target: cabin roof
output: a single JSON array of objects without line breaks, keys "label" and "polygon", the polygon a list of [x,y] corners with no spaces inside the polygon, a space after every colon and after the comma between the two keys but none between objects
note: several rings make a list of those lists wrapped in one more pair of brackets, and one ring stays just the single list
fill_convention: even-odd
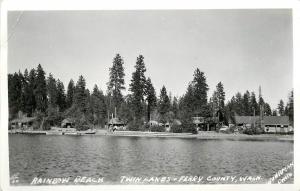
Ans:
[{"label": "cabin roof", "polygon": [[252,124],[258,121],[259,121],[259,116],[235,116],[235,120],[236,124]]},{"label": "cabin roof", "polygon": [[265,116],[263,120],[264,124],[289,124],[289,117],[287,116]]},{"label": "cabin roof", "polygon": [[37,119],[35,118],[37,117],[24,117],[22,118],[17,118],[12,120],[11,123],[26,123],[31,122]]},{"label": "cabin roof", "polygon": [[[264,116],[263,119],[263,123],[266,124],[289,124],[289,120],[288,116]],[[235,116],[235,120],[236,124],[250,124],[255,123],[259,121],[259,116]]]},{"label": "cabin roof", "polygon": [[109,120],[109,124],[114,124],[121,125],[125,124],[124,121],[120,120],[122,119],[117,118],[113,118]]},{"label": "cabin roof", "polygon": [[61,122],[62,127],[63,126],[67,124],[67,123],[71,123],[71,124],[75,123],[75,119],[71,118],[67,118],[65,119]]}]

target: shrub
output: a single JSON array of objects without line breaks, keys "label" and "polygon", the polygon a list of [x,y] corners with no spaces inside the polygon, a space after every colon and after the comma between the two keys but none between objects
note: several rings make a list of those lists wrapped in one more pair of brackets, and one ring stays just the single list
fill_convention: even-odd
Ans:
[{"label": "shrub", "polygon": [[164,126],[154,125],[150,127],[150,131],[153,132],[165,132],[165,127]]},{"label": "shrub", "polygon": [[78,117],[75,121],[75,126],[76,130],[81,131],[83,131],[89,129],[89,124],[85,116],[84,115],[80,115],[82,116],[78,119]]},{"label": "shrub", "polygon": [[135,120],[130,122],[129,122],[128,126],[128,130],[133,131],[138,131],[142,129],[143,129],[143,127],[144,125],[142,120]]},{"label": "shrub", "polygon": [[172,125],[171,128],[171,132],[176,133],[182,133],[183,130],[181,125]]},{"label": "shrub", "polygon": [[262,134],[263,130],[262,132],[262,129],[253,127],[249,128],[247,128],[242,132],[245,134],[251,135],[255,135]]},{"label": "shrub", "polygon": [[188,133],[197,134],[198,132],[194,124],[188,121],[184,121],[182,124],[182,128],[183,126],[182,130],[183,130],[182,132]]}]

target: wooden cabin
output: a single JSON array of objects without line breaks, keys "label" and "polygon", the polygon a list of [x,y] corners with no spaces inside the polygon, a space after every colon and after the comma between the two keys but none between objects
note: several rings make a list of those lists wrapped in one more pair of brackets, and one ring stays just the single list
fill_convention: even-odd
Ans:
[{"label": "wooden cabin", "polygon": [[108,128],[112,128],[116,130],[126,130],[126,123],[120,119],[118,118],[114,118],[110,119],[108,124]]},{"label": "wooden cabin", "polygon": [[251,128],[251,126],[252,126],[259,123],[259,116],[234,116],[235,122],[235,124],[237,127],[242,129]]},{"label": "wooden cabin", "polygon": [[289,120],[288,116],[265,116],[263,119],[264,132],[269,133],[288,133],[290,131],[289,128]]},{"label": "wooden cabin", "polygon": [[69,118],[64,119],[61,123],[61,127],[64,128],[74,128],[75,126],[75,119]]},{"label": "wooden cabin", "polygon": [[251,128],[252,126],[256,126],[261,124],[261,126],[263,129],[265,133],[287,133],[291,131],[289,125],[289,120],[288,116],[264,116],[261,118],[258,116],[235,116],[235,125],[239,128],[245,129],[247,128]]},{"label": "wooden cabin", "polygon": [[12,129],[27,129],[31,127],[32,127],[33,124],[36,119],[36,117],[23,117],[21,118],[17,118],[10,121],[10,125]]}]

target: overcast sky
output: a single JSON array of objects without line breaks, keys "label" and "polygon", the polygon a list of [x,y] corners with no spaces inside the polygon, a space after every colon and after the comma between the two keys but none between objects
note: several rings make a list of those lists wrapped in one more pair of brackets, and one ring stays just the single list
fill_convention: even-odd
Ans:
[{"label": "overcast sky", "polygon": [[109,76],[109,68],[116,53],[120,53],[124,60],[125,74],[125,80],[127,91],[137,57],[140,53],[144,56],[147,70],[146,76],[150,76],[158,95],[163,84],[174,96],[180,96],[185,93],[188,83],[192,80],[194,71],[197,67],[205,73],[209,87],[209,98],[215,89],[216,84],[220,81],[224,84],[227,101],[239,91],[243,93],[247,90],[258,92],[259,85],[261,85],[264,99],[271,104],[272,108],[276,107],[280,99],[287,101],[288,94],[293,86],[292,78],[293,69],[292,50],[293,46],[292,33],[292,15],[291,10],[227,10],[133,11],[54,11],[8,12],[8,34],[9,38],[8,61],[8,72],[11,73],[16,71],[35,68],[40,62],[47,74],[51,73],[65,83],[65,89],[71,78],[76,82],[81,73],[86,79],[89,90],[96,84],[105,92]]}]

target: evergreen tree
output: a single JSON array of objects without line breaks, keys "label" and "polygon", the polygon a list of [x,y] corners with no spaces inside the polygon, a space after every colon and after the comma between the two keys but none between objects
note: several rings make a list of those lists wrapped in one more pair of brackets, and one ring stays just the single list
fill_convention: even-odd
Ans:
[{"label": "evergreen tree", "polygon": [[[259,96],[259,104],[258,102],[259,109],[258,107],[259,115],[261,111],[260,111],[262,107],[264,110],[264,106],[265,102],[263,98],[261,97],[263,96]],[[263,112],[263,111],[262,110],[262,112]]]},{"label": "evergreen tree", "polygon": [[47,91],[48,103],[48,107],[53,107],[53,108],[57,106],[57,90],[56,81],[52,74],[50,73],[48,78],[47,81]]},{"label": "evergreen tree", "polygon": [[259,111],[258,104],[256,100],[256,97],[254,92],[251,92],[250,101],[250,107],[252,112],[252,116],[255,112],[255,115],[259,115]]},{"label": "evergreen tree", "polygon": [[179,107],[180,109],[180,119],[183,120],[187,120],[194,116],[194,106],[195,100],[194,93],[194,89],[191,83],[190,83],[184,96],[181,98]]},{"label": "evergreen tree", "polygon": [[134,108],[132,95],[127,95],[126,97],[125,95],[124,102],[122,102],[120,109],[119,115],[122,120],[124,120],[124,122],[129,123],[127,122],[132,122],[134,119],[134,113],[133,108]]},{"label": "evergreen tree", "polygon": [[294,103],[293,92],[292,90],[289,96],[288,107],[288,114],[290,122],[293,126],[294,122]]},{"label": "evergreen tree", "polygon": [[245,115],[244,112],[243,100],[242,96],[240,92],[238,92],[235,97],[234,111],[235,111],[237,115]]},{"label": "evergreen tree", "polygon": [[203,72],[202,72],[197,68],[194,73],[194,78],[191,84],[193,89],[194,104],[193,105],[193,112],[202,115],[202,107],[207,105],[207,96],[208,86],[206,82],[206,78]]},{"label": "evergreen tree", "polygon": [[211,116],[214,116],[217,112],[219,110],[219,106],[218,104],[219,102],[217,97],[217,93],[218,92],[214,91],[212,97],[210,98],[209,103],[211,111]]},{"label": "evergreen tree", "polygon": [[277,115],[277,110],[273,110],[272,115],[273,116],[277,116],[278,114]]},{"label": "evergreen tree", "polygon": [[148,122],[150,119],[150,115],[156,105],[156,99],[157,101],[156,94],[155,90],[153,86],[150,78],[148,78],[146,82],[146,93],[147,109],[147,118]]},{"label": "evergreen tree", "polygon": [[8,76],[8,95],[9,109],[9,113],[11,117],[15,117],[19,110],[20,112],[22,108],[22,75],[17,73],[12,74],[14,75],[10,74]]},{"label": "evergreen tree", "polygon": [[177,96],[176,98],[174,95],[173,100],[171,111],[174,113],[175,118],[178,118],[179,112],[179,102],[177,98]]},{"label": "evergreen tree", "polygon": [[25,69],[24,74],[22,80],[22,89],[21,102],[22,108],[21,106],[21,111],[27,114],[29,114],[26,111],[26,99],[25,95],[26,89],[28,85],[28,75],[29,77],[28,71],[29,70]]},{"label": "evergreen tree", "polygon": [[248,90],[244,93],[242,102],[243,106],[243,115],[248,116],[252,114],[251,109],[250,102],[251,104],[250,98],[250,94]]},{"label": "evergreen tree", "polygon": [[222,83],[220,82],[219,82],[216,87],[216,92],[217,104],[218,110],[223,110],[225,105],[225,96],[224,87]]},{"label": "evergreen tree", "polygon": [[75,91],[74,81],[71,79],[68,85],[66,98],[66,102],[67,108],[70,108],[71,107],[73,103],[73,99]]},{"label": "evergreen tree", "polygon": [[57,100],[56,104],[58,105],[59,109],[59,111],[63,111],[65,110],[67,106],[66,102],[66,98],[64,86],[62,82],[58,79],[57,82]]},{"label": "evergreen tree", "polygon": [[284,107],[285,109],[283,100],[280,100],[280,101],[278,105],[278,109],[277,107],[278,111],[278,112],[280,116],[284,116]]},{"label": "evergreen tree", "polygon": [[106,114],[106,109],[105,98],[102,91],[101,92],[96,84],[93,89],[93,91],[91,97],[91,106],[93,114],[93,119],[94,125],[97,125],[104,126],[105,122]]},{"label": "evergreen tree", "polygon": [[146,79],[144,74],[146,71],[144,60],[144,57],[141,55],[138,56],[135,68],[135,72],[133,72],[130,87],[130,89],[129,89],[132,93],[132,99],[134,115],[135,119],[141,119],[141,116],[142,118],[144,112],[143,108],[143,104],[145,92],[146,84]]},{"label": "evergreen tree", "polygon": [[227,120],[227,124],[230,121],[234,123],[235,121],[235,120],[234,116],[236,115],[235,108],[236,100],[234,95],[229,102],[228,100],[228,102],[225,107],[225,117]]},{"label": "evergreen tree", "polygon": [[36,81],[36,87],[34,93],[35,93],[36,105],[36,109],[41,112],[45,112],[47,108],[47,91],[46,84],[45,73],[43,69],[40,64],[39,64],[37,68]]},{"label": "evergreen tree", "polygon": [[215,114],[218,112],[224,112],[225,103],[225,94],[223,84],[220,82],[219,82],[216,87],[216,91],[214,91],[212,96],[209,101],[211,116],[217,115]]},{"label": "evergreen tree", "polygon": [[124,77],[125,75],[123,66],[124,62],[120,54],[116,54],[116,55],[113,61],[113,66],[109,69],[110,71],[110,75],[109,73],[110,79],[108,83],[108,90],[112,95],[113,103],[114,107],[115,107],[119,108],[123,100],[122,90],[126,89],[125,88],[124,83]]},{"label": "evergreen tree", "polygon": [[167,122],[166,119],[166,115],[170,110],[171,103],[170,102],[169,95],[168,97],[167,92],[165,86],[163,86],[160,92],[158,108],[158,111],[160,114],[163,122]]},{"label": "evergreen tree", "polygon": [[34,69],[31,69],[28,76],[27,83],[27,84],[24,89],[25,105],[25,114],[26,112],[29,116],[33,116],[32,115],[36,108],[36,103],[35,94],[34,92],[36,88],[36,73]]},{"label": "evergreen tree", "polygon": [[266,116],[272,116],[272,111],[270,105],[267,103],[265,103],[264,107],[264,111]]},{"label": "evergreen tree", "polygon": [[88,98],[86,90],[86,83],[84,78],[81,74],[76,84],[74,96],[74,101],[73,103],[79,110],[81,112],[84,114],[87,112],[88,106],[87,101],[88,103]]}]

